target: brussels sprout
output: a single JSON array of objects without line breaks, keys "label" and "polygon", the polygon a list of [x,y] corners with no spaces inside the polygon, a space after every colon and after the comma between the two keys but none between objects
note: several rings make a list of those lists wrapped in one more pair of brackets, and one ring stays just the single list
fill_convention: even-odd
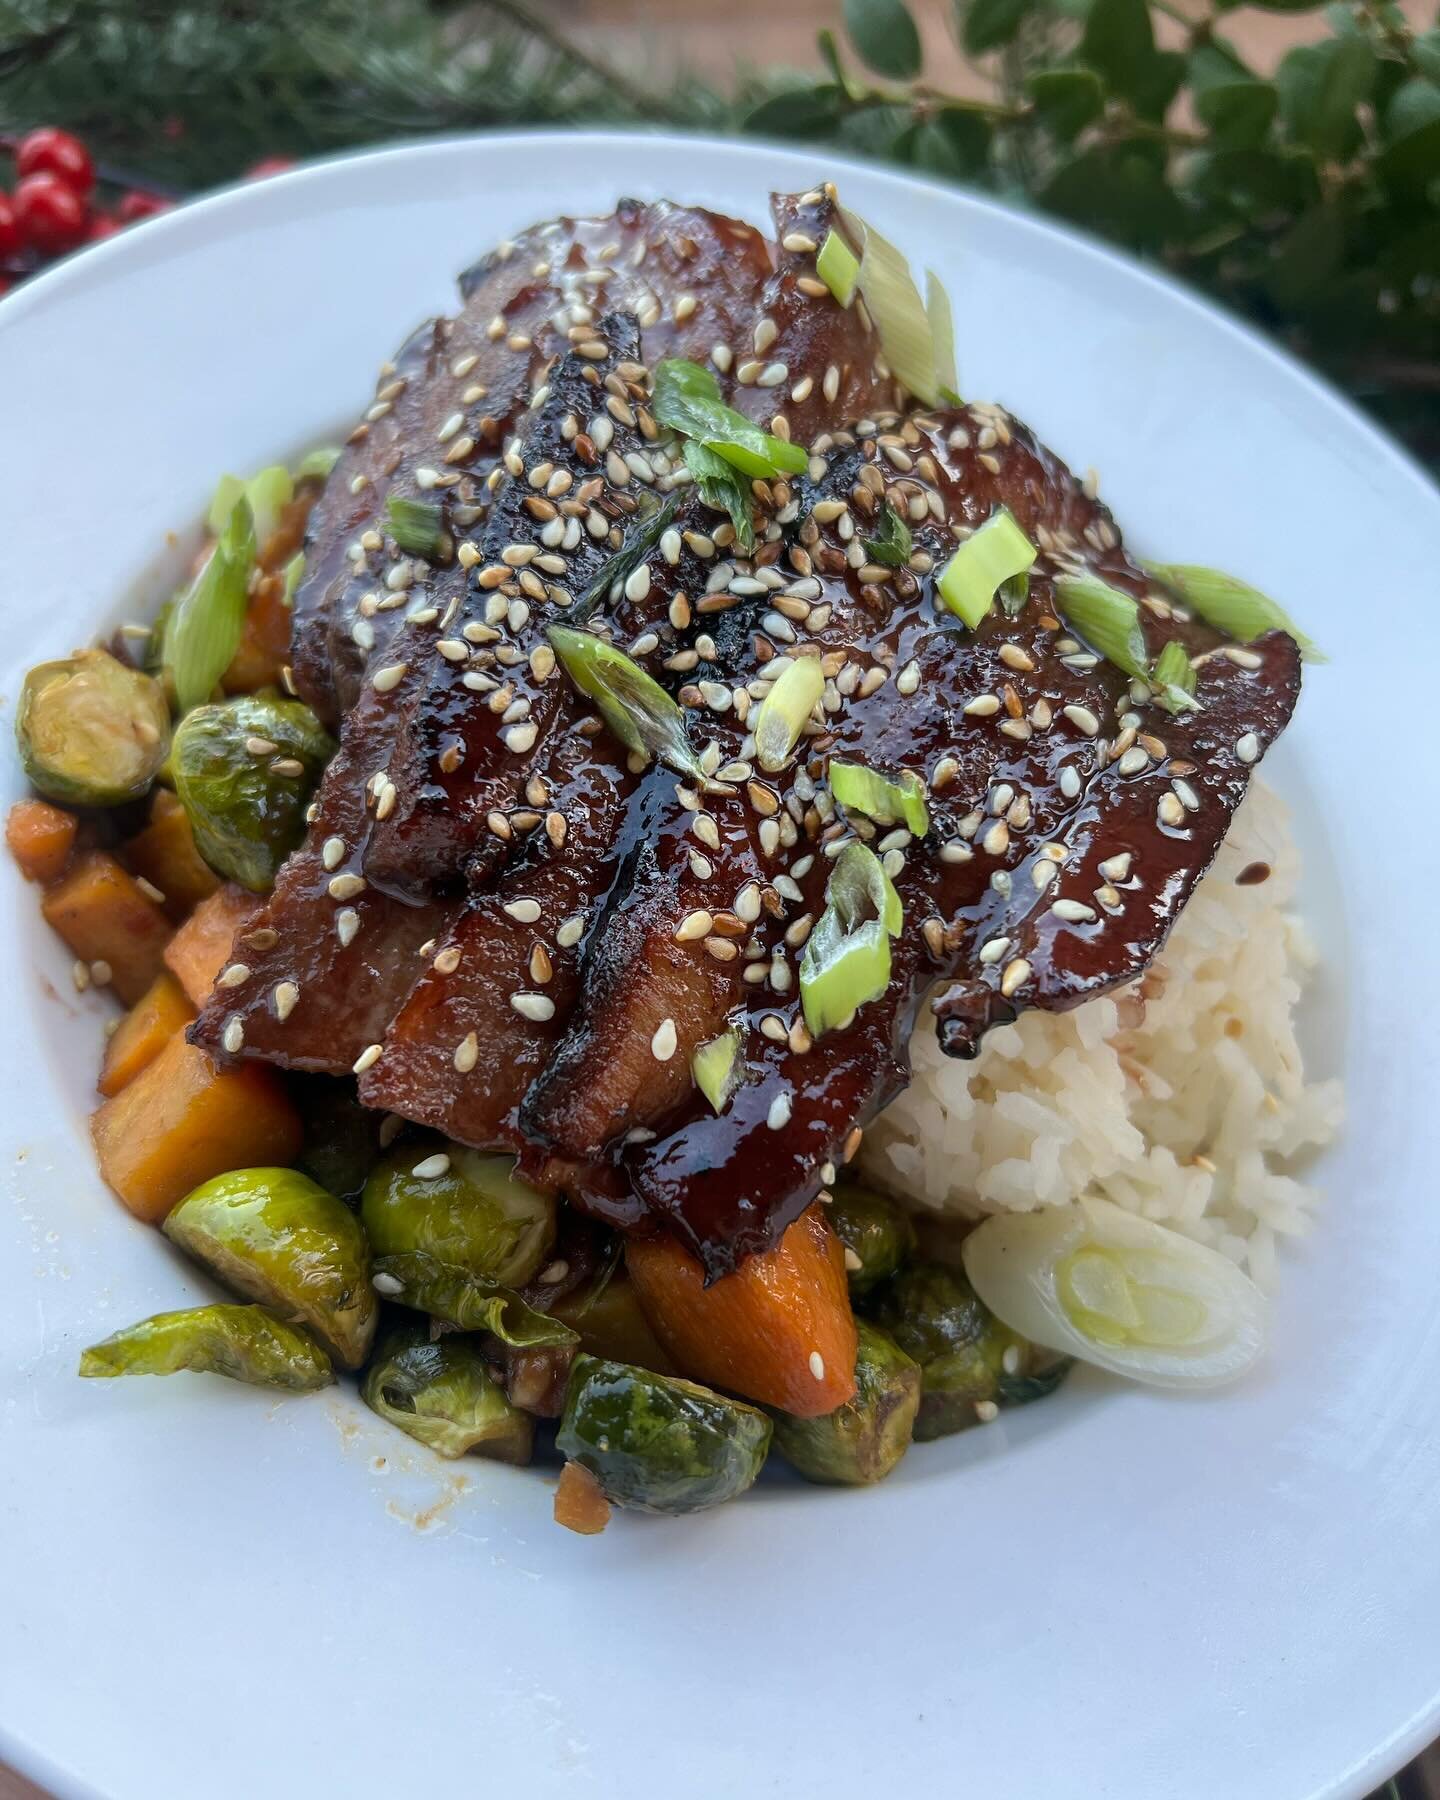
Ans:
[{"label": "brussels sprout", "polygon": [[864,1321],[857,1321],[858,1349],[855,1371],[857,1390],[853,1398],[828,1415],[804,1420],[779,1411],[773,1413],[775,1447],[806,1479],[827,1484],[858,1485],[879,1481],[897,1465],[910,1443],[921,1396],[921,1368],[884,1333]]},{"label": "brussels sprout", "polygon": [[374,1279],[376,1289],[390,1299],[466,1330],[489,1332],[510,1348],[571,1347],[578,1340],[569,1327],[529,1306],[519,1293],[425,1253],[417,1251],[376,1257]]},{"label": "brussels sprout", "polygon": [[895,1274],[915,1247],[915,1234],[910,1219],[893,1202],[858,1184],[844,1180],[835,1187],[833,1203],[827,1209],[828,1221],[846,1249],[845,1262],[851,1296],[861,1295]]},{"label": "brussels sprout", "polygon": [[360,1223],[344,1204],[297,1170],[264,1167],[230,1172],[203,1183],[172,1209],[162,1225],[166,1235],[233,1289],[272,1308],[283,1318],[310,1328],[340,1364],[354,1369],[363,1362],[374,1335],[378,1307],[370,1277],[369,1252]]},{"label": "brussels sprout", "polygon": [[313,787],[336,746],[309,708],[297,701],[246,696],[190,710],[176,731],[169,764],[177,796],[185,807],[200,854],[216,872],[257,893],[268,890],[281,863],[304,835],[306,807]]},{"label": "brussels sprout", "polygon": [[754,1482],[769,1450],[772,1423],[760,1410],[684,1380],[581,1354],[574,1361],[556,1445],[564,1455],[588,1469],[612,1503],[655,1513],[682,1513],[700,1510],[737,1497]]},{"label": "brussels sprout", "polygon": [[491,1283],[520,1288],[542,1268],[556,1240],[557,1203],[513,1177],[514,1159],[432,1139],[395,1150],[373,1170],[365,1185],[361,1214],[377,1256],[422,1252]]},{"label": "brussels sprout", "polygon": [[491,1373],[476,1341],[460,1333],[447,1333],[432,1342],[427,1325],[408,1322],[388,1329],[367,1371],[361,1390],[364,1401],[381,1417],[443,1456],[455,1458],[471,1452],[499,1461],[523,1465],[530,1460],[534,1422],[511,1403]]},{"label": "brussels sprout", "polygon": [[1054,1390],[1071,1366],[1071,1359],[1040,1348],[1007,1329],[981,1302],[965,1275],[938,1262],[919,1262],[908,1266],[875,1295],[871,1311],[875,1319],[889,1331],[900,1348],[922,1366],[923,1388],[913,1436],[920,1442],[953,1433],[994,1416],[993,1407],[1023,1403]]},{"label": "brussels sprout", "polygon": [[215,1304],[159,1314],[118,1332],[82,1353],[78,1374],[89,1379],[133,1375],[169,1375],[185,1370],[217,1374],[255,1385],[308,1392],[334,1383],[329,1357],[302,1331],[281,1321],[257,1305]]},{"label": "brussels sprout", "polygon": [[384,1115],[360,1104],[353,1081],[318,1075],[301,1076],[291,1075],[288,1083],[304,1123],[304,1147],[298,1163],[319,1185],[354,1207],[359,1202],[363,1188],[379,1154],[379,1131]]},{"label": "brussels sprout", "polygon": [[143,796],[166,760],[170,739],[169,711],[162,688],[155,680],[99,649],[89,649],[63,660],[40,664],[26,674],[17,710],[16,735],[23,767],[32,784],[47,797],[72,805],[114,806]]}]

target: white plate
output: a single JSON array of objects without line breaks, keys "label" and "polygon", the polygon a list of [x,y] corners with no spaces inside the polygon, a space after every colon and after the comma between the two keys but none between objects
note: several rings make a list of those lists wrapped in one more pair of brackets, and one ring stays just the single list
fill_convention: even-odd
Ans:
[{"label": "white plate", "polygon": [[[916,1454],[882,1490],[853,1496],[780,1483],[687,1524],[620,1519],[600,1541],[556,1530],[542,1480],[482,1463],[458,1473],[385,1430],[347,1394],[278,1402],[224,1382],[185,1379],[97,1388],[73,1378],[79,1348],[124,1322],[207,1291],[155,1233],[130,1221],[97,1179],[84,1131],[105,1001],[72,994],[67,961],[6,858],[0,874],[0,979],[9,998],[0,1161],[0,1753],[65,1796],[160,1800],[500,1791],[549,1797],[933,1794],[1251,1800],[1360,1795],[1440,1728],[1440,1238],[1432,727],[1425,676],[1437,666],[1432,575],[1440,502],[1415,469],[1342,402],[1259,341],[1156,277],[1054,228],[951,191],[859,167],[843,169],[845,196],[949,281],[966,392],[1003,399],[1076,465],[1102,468],[1107,496],[1141,548],[1235,568],[1281,597],[1330,652],[1269,772],[1297,806],[1310,857],[1306,903],[1329,957],[1320,1000],[1322,1063],[1347,1075],[1353,1124],[1322,1172],[1332,1198],[1312,1243],[1287,1257],[1269,1365],[1241,1390],[1191,1401],[1078,1380],[1053,1402]],[[218,196],[68,262],[0,306],[0,516],[4,519],[7,703],[26,663],[71,647],[138,602],[168,532],[198,518],[218,471],[261,465],[354,417],[378,361],[426,311],[450,305],[452,274],[500,236],[535,219],[662,192],[763,219],[767,189],[809,186],[822,157],[676,138],[540,136],[431,144],[344,161]]]}]

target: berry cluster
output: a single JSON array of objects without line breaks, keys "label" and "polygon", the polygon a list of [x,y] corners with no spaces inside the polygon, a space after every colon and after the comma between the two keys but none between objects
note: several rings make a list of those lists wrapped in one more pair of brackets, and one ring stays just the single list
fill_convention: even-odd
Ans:
[{"label": "berry cluster", "polygon": [[54,127],[41,127],[3,146],[13,154],[15,181],[11,193],[0,187],[0,296],[19,279],[49,261],[170,207],[172,200],[139,188],[117,189],[114,183],[105,184],[112,194],[107,206],[98,205],[96,166],[84,144],[76,136]]}]

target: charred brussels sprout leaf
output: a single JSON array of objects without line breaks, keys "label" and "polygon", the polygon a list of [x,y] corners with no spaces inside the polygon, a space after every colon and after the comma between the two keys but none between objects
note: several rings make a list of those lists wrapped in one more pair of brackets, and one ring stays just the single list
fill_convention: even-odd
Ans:
[{"label": "charred brussels sprout leaf", "polygon": [[963,1274],[936,1262],[920,1262],[907,1267],[876,1294],[872,1315],[922,1368],[923,1388],[914,1434],[920,1442],[957,1432],[993,1416],[988,1407],[1019,1404],[1054,1390],[1071,1366],[1071,1360],[1035,1345],[1009,1330],[984,1306]]},{"label": "charred brussels sprout leaf", "polygon": [[83,1378],[103,1378],[133,1375],[169,1375],[183,1371],[217,1374],[254,1385],[308,1392],[334,1383],[329,1357],[302,1331],[282,1322],[257,1305],[214,1304],[159,1314],[116,1333],[82,1353],[79,1372]]},{"label": "charred brussels sprout leaf", "polygon": [[827,1209],[827,1219],[846,1249],[845,1263],[851,1296],[860,1296],[894,1275],[914,1247],[914,1231],[910,1220],[893,1202],[857,1184],[844,1181],[835,1187],[833,1204]]},{"label": "charred brussels sprout leaf", "polygon": [[517,1465],[529,1462],[533,1438],[533,1420],[511,1403],[487,1365],[477,1343],[461,1334],[446,1334],[432,1342],[426,1325],[407,1324],[394,1327],[384,1335],[362,1385],[362,1399],[380,1416],[442,1456],[454,1458],[470,1453]]},{"label": "charred brussels sprout leaf", "polygon": [[374,1281],[379,1292],[403,1304],[465,1330],[489,1332],[511,1349],[566,1348],[578,1340],[571,1328],[529,1306],[519,1293],[422,1251],[377,1256]]},{"label": "charred brussels sprout leaf", "polygon": [[863,1321],[857,1321],[858,1351],[855,1372],[857,1388],[852,1399],[828,1415],[804,1420],[778,1411],[774,1416],[775,1449],[807,1479],[825,1484],[860,1485],[879,1481],[895,1467],[910,1444],[921,1397],[922,1376],[919,1365],[879,1329]]},{"label": "charred brussels sprout leaf", "polygon": [[374,1335],[378,1306],[370,1278],[369,1253],[362,1227],[344,1204],[298,1171],[269,1167],[229,1172],[201,1185],[170,1211],[162,1226],[167,1236],[234,1290],[266,1305],[283,1318],[309,1328],[345,1367],[362,1364]]},{"label": "charred brussels sprout leaf", "polygon": [[198,707],[186,715],[176,733],[169,763],[177,795],[186,810],[199,852],[216,872],[255,892],[268,891],[282,862],[305,835],[305,809],[314,786],[336,746],[310,710],[299,702],[254,696]]},{"label": "charred brussels sprout leaf", "polygon": [[320,1186],[352,1206],[356,1205],[379,1155],[378,1134],[383,1115],[360,1104],[353,1082],[323,1075],[299,1076],[291,1073],[288,1083],[304,1122],[305,1139],[300,1165]]},{"label": "charred brussels sprout leaf", "polygon": [[539,1271],[554,1244],[556,1231],[556,1201],[514,1178],[512,1157],[484,1154],[453,1143],[440,1147],[434,1139],[393,1151],[374,1169],[365,1184],[361,1213],[373,1248],[382,1257],[418,1251],[485,1281],[507,1288],[521,1287]]},{"label": "charred brussels sprout leaf", "polygon": [[145,794],[166,759],[170,737],[169,711],[160,684],[100,649],[89,649],[67,659],[37,665],[26,675],[17,709],[16,736],[24,771],[36,789],[50,798],[70,805],[115,806]]},{"label": "charred brussels sprout leaf", "polygon": [[771,1421],[757,1409],[686,1381],[581,1354],[573,1364],[557,1445],[564,1455],[590,1471],[611,1503],[645,1511],[670,1514],[697,1511],[737,1497],[754,1482],[769,1450]]}]

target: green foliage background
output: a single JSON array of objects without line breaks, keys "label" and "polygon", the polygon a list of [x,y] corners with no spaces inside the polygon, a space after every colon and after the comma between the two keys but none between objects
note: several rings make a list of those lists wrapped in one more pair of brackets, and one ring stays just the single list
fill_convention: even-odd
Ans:
[{"label": "green foliage background", "polygon": [[686,78],[652,90],[591,57],[507,0],[241,0],[205,7],[132,0],[0,0],[0,131],[51,122],[79,130],[110,165],[185,192],[234,177],[264,154],[310,155],[408,134],[521,124],[648,123],[786,138],[869,156],[979,187],[1065,218],[1164,265],[1273,333],[1348,388],[1434,465],[1440,454],[1440,14],[1417,30],[1390,0],[1265,0],[1270,11],[1318,13],[1325,36],[1285,55],[1273,79],[1249,69],[1228,36],[1226,0],[954,0],[953,25],[962,48],[993,80],[993,99],[946,95],[926,82],[919,34],[905,0],[837,0],[836,31],[822,33],[810,73],[739,71],[725,90]]}]

